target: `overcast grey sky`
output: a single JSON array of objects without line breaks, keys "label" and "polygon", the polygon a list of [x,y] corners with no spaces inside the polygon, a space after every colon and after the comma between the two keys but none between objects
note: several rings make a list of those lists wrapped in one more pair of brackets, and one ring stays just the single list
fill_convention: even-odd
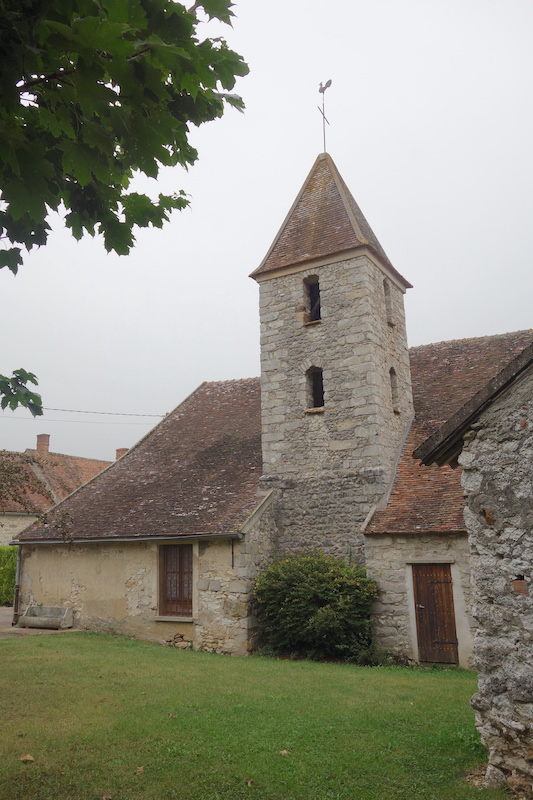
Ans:
[{"label": "overcast grey sky", "polygon": [[[244,116],[229,108],[225,117],[191,134],[201,158],[187,174],[178,168],[162,172],[157,191],[187,190],[193,200],[189,210],[176,214],[164,230],[139,232],[135,250],[128,258],[105,254],[101,241],[88,238],[77,244],[57,221],[48,245],[28,256],[18,276],[0,271],[2,335],[0,371],[6,374],[21,366],[36,373],[45,408],[162,415],[177,406],[201,381],[240,378],[259,374],[257,285],[247,276],[261,261],[322,146],[319,82],[333,79],[326,95],[327,149],[395,267],[415,286],[405,297],[410,345],[517,330],[533,327],[533,243],[531,232],[533,213],[533,46],[533,2],[527,0],[295,0],[238,0],[234,27],[223,34],[250,65],[251,73],[236,86],[248,106]],[[51,411],[35,422],[27,411],[0,412],[0,448],[19,450],[34,446],[37,433],[50,433],[52,451],[112,460],[117,447],[132,446],[158,419],[88,415]]]}]

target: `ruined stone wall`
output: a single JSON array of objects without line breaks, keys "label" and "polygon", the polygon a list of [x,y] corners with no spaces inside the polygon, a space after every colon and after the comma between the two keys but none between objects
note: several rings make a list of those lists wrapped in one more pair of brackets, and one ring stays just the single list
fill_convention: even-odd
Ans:
[{"label": "ruined stone wall", "polygon": [[372,608],[374,636],[377,646],[398,658],[419,661],[413,589],[412,565],[420,563],[450,563],[453,583],[453,595],[458,643],[459,666],[472,669],[473,659],[473,620],[469,611],[471,600],[469,556],[467,535],[458,533],[442,535],[432,534],[388,535],[378,534],[365,536],[365,547],[368,575],[379,583],[379,597]]},{"label": "ruined stone wall", "polygon": [[474,616],[479,625],[475,641],[475,662],[479,675],[478,691],[472,701],[481,738],[489,751],[489,768],[487,777],[492,784],[504,779],[514,788],[524,788],[531,792],[533,781],[533,601],[532,596],[533,532],[533,375],[531,370],[483,413],[467,438],[460,462],[463,467],[463,483],[467,504],[465,515],[470,540],[473,587]]},{"label": "ruined stone wall", "polygon": [[[330,553],[361,561],[363,557],[361,527],[372,506],[386,497],[402,444],[412,419],[412,402],[402,289],[388,277],[368,251],[338,262],[309,264],[306,268],[260,281],[261,347],[261,375],[264,487],[277,489],[276,548],[286,551],[320,548]],[[305,279],[318,275],[320,288],[321,320],[306,324]],[[307,374],[310,366],[323,369],[324,408],[312,409]],[[390,369],[395,373],[395,398],[392,392]]]}]

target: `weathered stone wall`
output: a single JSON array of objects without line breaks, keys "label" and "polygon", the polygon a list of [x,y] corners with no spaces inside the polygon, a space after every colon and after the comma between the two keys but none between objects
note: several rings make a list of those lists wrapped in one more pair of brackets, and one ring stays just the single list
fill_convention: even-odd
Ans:
[{"label": "weathered stone wall", "polygon": [[393,535],[365,535],[365,549],[368,574],[379,583],[380,595],[373,608],[373,625],[375,642],[384,650],[401,659],[419,660],[413,589],[412,564],[450,563],[453,583],[453,595],[458,643],[459,665],[464,668],[471,668],[473,661],[473,620],[469,612],[471,598],[468,540],[464,533],[442,535],[431,534]]},{"label": "weathered stone wall", "polygon": [[467,438],[460,462],[463,467],[463,485],[466,495],[465,518],[469,532],[473,586],[473,614],[479,626],[475,641],[475,662],[479,675],[478,691],[472,700],[481,737],[489,752],[489,769],[487,775],[490,782],[506,779],[511,787],[527,789],[533,795],[533,603],[532,595],[533,529],[533,374],[531,370],[483,413]]},{"label": "weathered stone wall", "polygon": [[[402,290],[386,273],[368,250],[344,260],[317,263],[260,280],[262,427],[264,486],[277,489],[277,548],[283,550],[320,548],[337,555],[363,557],[361,526],[372,506],[386,497],[401,447],[412,418],[412,403]],[[306,325],[306,279],[318,275],[320,289],[321,319]],[[323,369],[324,409],[311,408],[307,372],[312,366]],[[393,401],[390,370],[395,372],[395,395]],[[388,287],[386,299],[384,279]]]},{"label": "weathered stone wall", "polygon": [[22,514],[14,513],[0,513],[0,546],[4,546],[8,545],[16,535],[38,519],[37,515]]},{"label": "weathered stone wall", "polygon": [[[261,281],[260,291],[263,451],[265,474],[288,478],[314,476],[323,471],[351,470],[380,465],[391,473],[400,446],[412,417],[411,387],[402,290],[390,281],[391,314],[386,311],[383,272],[371,257],[363,254],[345,261],[309,266],[306,270]],[[323,369],[325,403],[323,413],[305,414],[309,407],[306,372],[312,365]],[[305,278],[317,274],[320,282],[321,321],[304,325]],[[390,368],[397,374],[399,402],[395,414],[391,395]],[[392,326],[387,320],[392,316],[395,321]]]},{"label": "weathered stone wall", "polygon": [[270,534],[274,526],[271,510],[266,501],[264,508],[251,520],[243,539],[193,542],[193,617],[191,621],[158,619],[158,543],[142,542],[23,546],[21,585],[22,611],[28,604],[73,607],[75,628],[129,635],[155,641],[191,642],[194,648],[237,655],[247,655],[254,640],[256,621],[252,615],[251,596],[255,574],[272,558]]},{"label": "weathered stone wall", "polygon": [[328,554],[364,565],[363,539],[361,530],[370,508],[381,500],[387,489],[383,470],[376,468],[365,468],[357,471],[311,477],[299,480],[286,480],[266,477],[262,479],[262,485],[276,488],[274,517],[276,526],[272,536],[272,544],[276,553],[321,550]]},{"label": "weathered stone wall", "polygon": [[256,640],[257,621],[253,613],[252,595],[255,575],[271,561],[273,555],[272,538],[275,527],[271,496],[265,501],[265,505],[250,523],[242,539],[226,543],[208,542],[200,544],[199,556],[198,607],[197,621],[195,627],[195,647],[213,652],[246,655],[252,650]]}]

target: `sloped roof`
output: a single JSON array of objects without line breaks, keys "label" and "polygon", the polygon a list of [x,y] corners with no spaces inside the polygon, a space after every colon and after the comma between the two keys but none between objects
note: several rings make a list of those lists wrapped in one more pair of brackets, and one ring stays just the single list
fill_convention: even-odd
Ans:
[{"label": "sloped roof", "polygon": [[464,436],[481,414],[527,370],[531,368],[533,361],[533,342],[502,369],[496,376],[492,378],[469,400],[415,450],[413,456],[427,465],[433,464],[442,465],[446,463],[453,467],[457,466],[457,460],[464,445]]},{"label": "sloped roof", "polygon": [[343,180],[329,154],[323,153],[318,156],[303,186],[264,260],[250,276],[256,277],[282,268],[333,255],[364,246],[369,247],[407,289],[411,286],[393,267],[377,238]]},{"label": "sloped roof", "polygon": [[260,384],[258,378],[203,384],[118,461],[51,511],[45,525],[36,523],[17,537],[20,542],[58,540],[64,535],[75,540],[158,539],[199,535],[216,536],[238,531],[258,504],[258,481],[261,474]]},{"label": "sloped roof", "polygon": [[[260,379],[253,379],[203,384],[125,456],[49,512],[47,526],[37,523],[18,536],[20,542],[57,540],[68,519],[68,537],[85,540],[167,538],[201,535],[222,536],[238,531],[259,503],[257,493],[261,464]],[[425,467],[412,458],[413,450],[522,350],[533,342],[533,329],[495,336],[438,343],[410,349],[410,355],[416,417],[404,448],[387,508],[375,514],[366,532],[370,534],[423,532],[440,533],[464,530],[460,469]]]},{"label": "sloped roof", "polygon": [[37,477],[41,479],[52,495],[56,503],[62,500],[78,488],[90,480],[96,475],[109,466],[112,462],[108,461],[78,457],[51,452],[44,454],[35,449],[26,449],[25,454],[37,459],[32,468]]},{"label": "sloped roof", "polygon": [[0,512],[41,513],[48,510],[56,503],[62,500],[113,462],[86,458],[51,452],[44,448],[35,449],[27,448],[25,453],[7,452],[7,457],[21,465],[28,476],[24,496],[25,506],[12,499],[2,504]]},{"label": "sloped roof", "polygon": [[423,532],[447,532],[453,530],[464,530],[463,511],[464,505],[461,484],[461,470],[449,467],[423,466],[413,458],[413,452],[431,433],[460,408],[482,387],[533,341],[533,329],[500,335],[450,341],[410,348],[411,373],[414,399],[415,419],[400,459],[391,495],[387,507],[374,515],[366,531],[367,534]]}]

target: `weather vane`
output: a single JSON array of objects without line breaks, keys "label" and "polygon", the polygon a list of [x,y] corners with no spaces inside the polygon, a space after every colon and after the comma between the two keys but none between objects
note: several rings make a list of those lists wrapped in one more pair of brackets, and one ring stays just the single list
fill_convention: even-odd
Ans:
[{"label": "weather vane", "polygon": [[322,109],[318,105],[318,109],[322,116],[323,128],[323,151],[326,152],[326,122],[328,125],[330,124],[325,115],[324,104],[324,99],[325,91],[330,87],[333,81],[330,78],[324,85],[320,82],[319,91],[322,95]]}]

